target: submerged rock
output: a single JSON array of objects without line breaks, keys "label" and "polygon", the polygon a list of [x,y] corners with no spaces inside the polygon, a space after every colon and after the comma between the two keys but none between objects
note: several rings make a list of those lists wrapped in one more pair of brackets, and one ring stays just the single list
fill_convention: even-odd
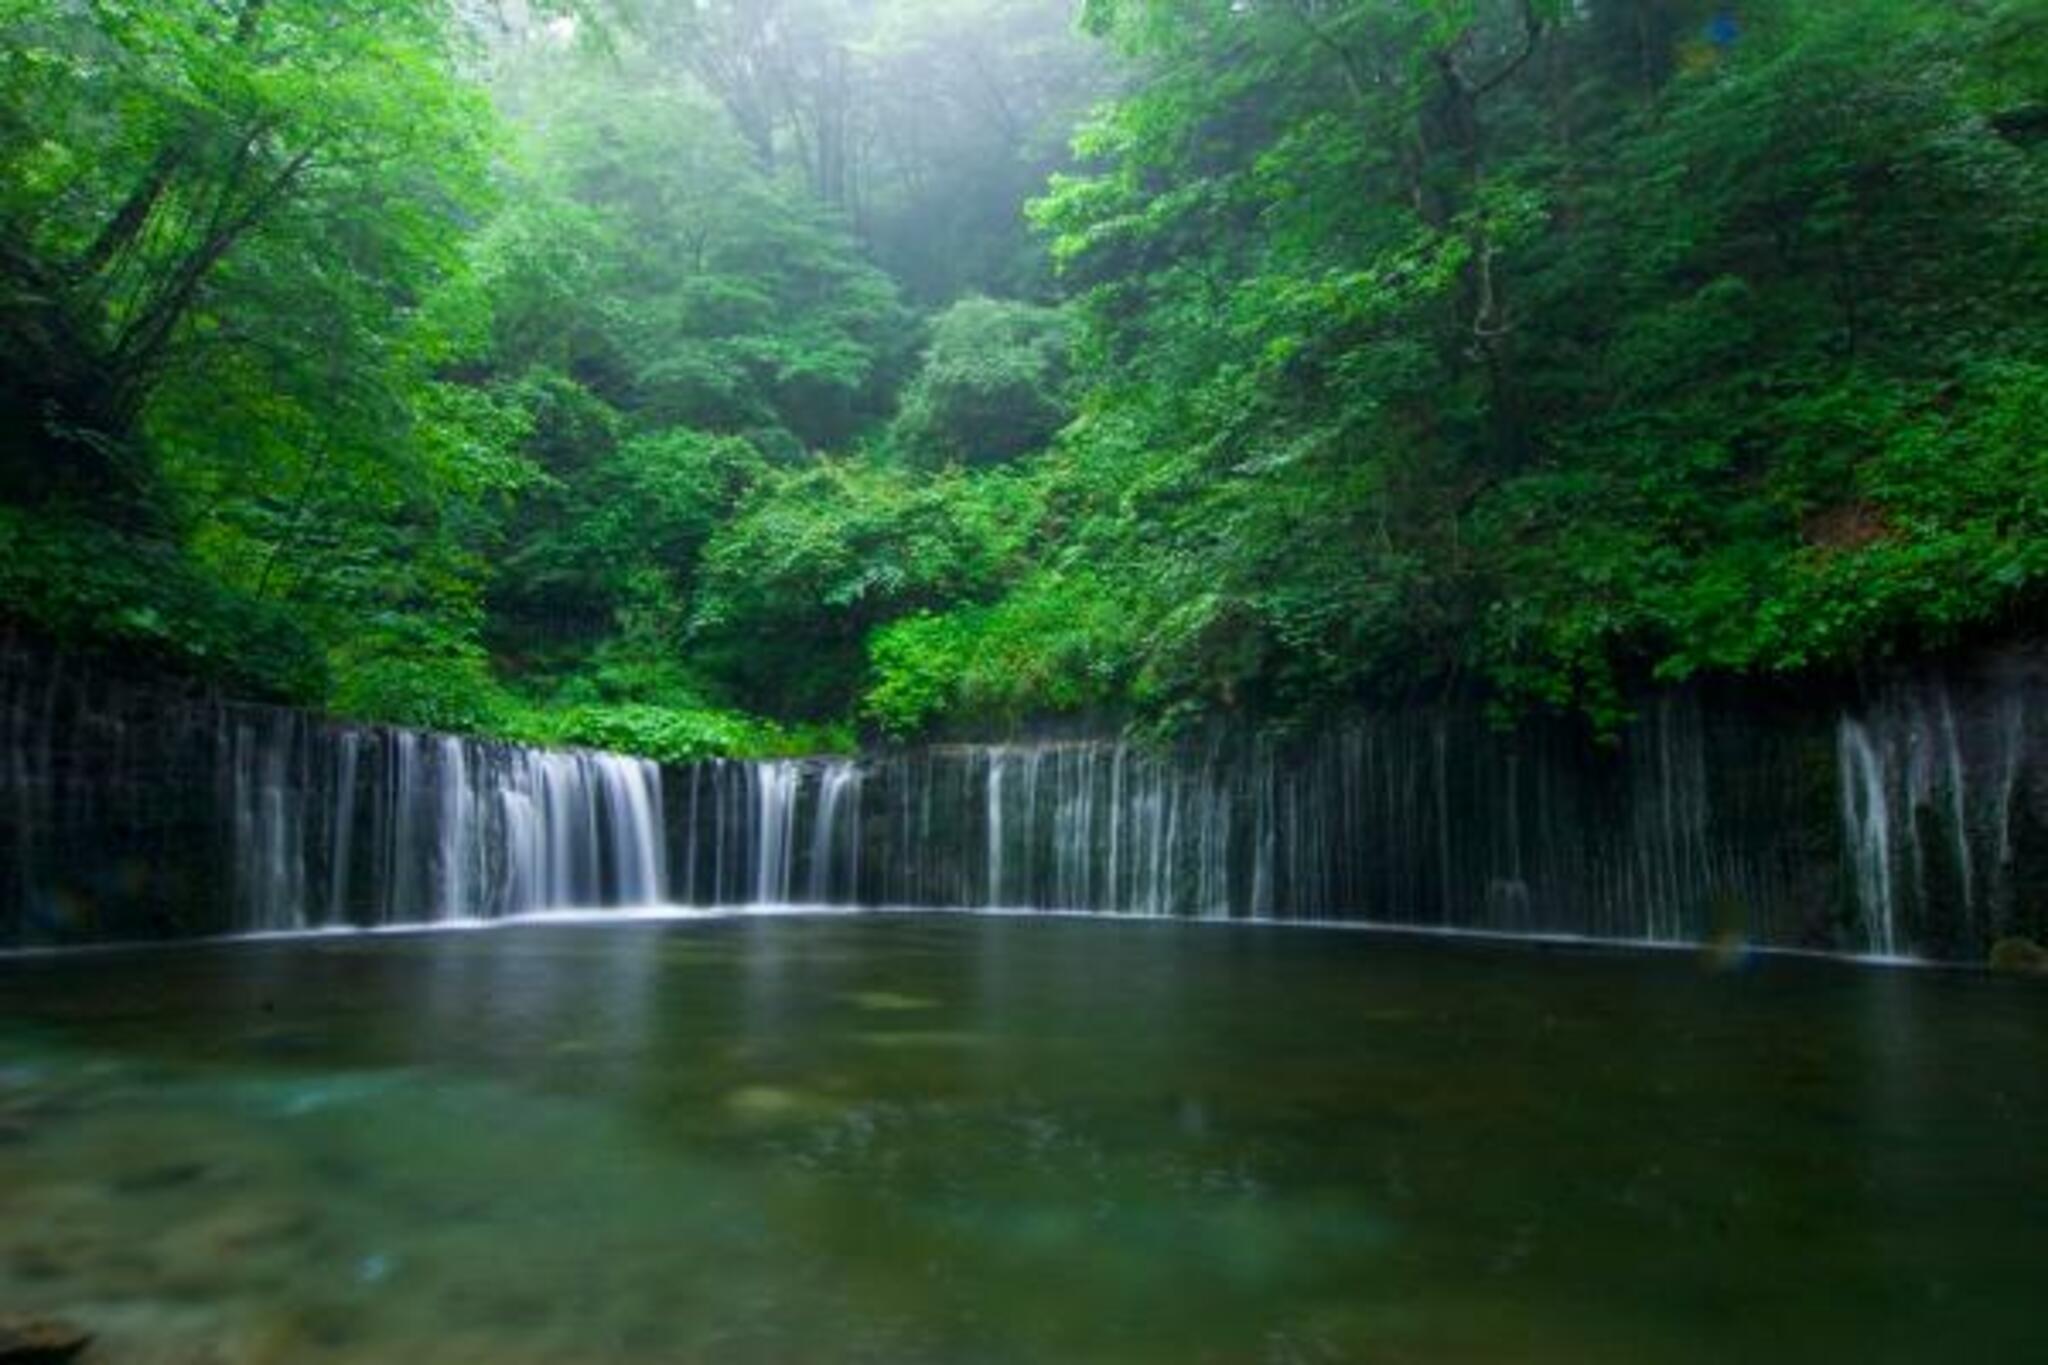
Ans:
[{"label": "submerged rock", "polygon": [[162,1240],[167,1249],[199,1259],[220,1260],[266,1246],[297,1240],[311,1231],[315,1221],[307,1209],[253,1199],[217,1208],[203,1217],[175,1229]]},{"label": "submerged rock", "polygon": [[1993,946],[1989,958],[1989,966],[1993,972],[2030,975],[2048,975],[2048,949],[2028,938],[2013,936],[2001,939]]},{"label": "submerged rock", "polygon": [[733,1090],[725,1098],[725,1106],[731,1113],[746,1119],[775,1119],[800,1114],[808,1107],[803,1096],[790,1090],[762,1085],[750,1085]]},{"label": "submerged rock", "polygon": [[92,1340],[92,1333],[61,1319],[0,1315],[0,1365],[59,1365],[78,1356]]},{"label": "submerged rock", "polygon": [[194,1219],[174,1225],[133,1254],[146,1266],[154,1289],[174,1296],[202,1299],[273,1282],[286,1272],[286,1265],[304,1258],[317,1221],[304,1209],[257,1198],[221,1205]]},{"label": "submerged rock", "polygon": [[201,1161],[174,1161],[128,1172],[115,1177],[111,1183],[114,1190],[123,1194],[147,1194],[164,1192],[197,1182],[209,1174],[209,1167]]},{"label": "submerged rock", "polygon": [[860,1009],[870,1011],[916,1011],[937,1008],[939,1002],[933,999],[885,991],[859,991],[844,997]]}]

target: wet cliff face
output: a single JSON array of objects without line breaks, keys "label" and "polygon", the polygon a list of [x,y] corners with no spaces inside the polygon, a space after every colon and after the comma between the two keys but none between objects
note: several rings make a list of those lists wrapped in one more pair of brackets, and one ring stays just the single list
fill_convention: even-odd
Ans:
[{"label": "wet cliff face", "polygon": [[2040,939],[2048,929],[2048,653],[2029,650],[1997,654],[1969,667],[1893,680],[1836,717],[1836,815],[1846,884],[1880,949],[1933,957],[1979,959],[1997,938],[2011,933]]},{"label": "wet cliff face", "polygon": [[561,906],[656,904],[667,897],[660,772],[652,763],[613,755],[547,751],[402,730],[337,725],[287,709],[217,704],[17,655],[0,672],[0,943],[65,943],[493,917]]},{"label": "wet cliff face", "polygon": [[1225,740],[1164,755],[1110,742],[934,748],[860,762],[711,763],[670,775],[667,805],[677,823],[675,888],[682,899],[715,905],[757,901],[1105,911],[1214,917],[1331,918],[1482,931],[1678,942],[1737,932],[1776,944],[1864,949],[1866,935],[1840,877],[1831,741],[1817,724],[1757,730],[1679,696],[1657,703],[1617,750],[1600,750],[1569,726],[1531,726],[1501,735],[1472,713],[1417,713],[1364,720],[1304,745]]},{"label": "wet cliff face", "polygon": [[1374,716],[1295,745],[1230,737],[1164,754],[1112,742],[940,746],[855,760],[709,763],[660,772],[642,761],[328,724],[284,710],[211,705],[158,690],[109,684],[18,656],[0,674],[1,939],[55,942],[500,916],[548,908],[635,904],[852,904],[1354,920],[1457,929],[1666,942],[1744,939],[1771,946],[1979,961],[1996,937],[2048,928],[2048,655],[2014,650],[1937,672],[1887,679],[1850,698],[1696,690],[1651,699],[1617,746],[1595,746],[1573,725],[1536,722],[1504,734],[1459,709]]},{"label": "wet cliff face", "polygon": [[233,862],[219,833],[214,768],[219,726],[207,707],[165,689],[111,683],[100,670],[23,653],[0,654],[0,943],[36,943],[226,932],[235,922]]},{"label": "wet cliff face", "polygon": [[669,775],[677,894],[696,903],[820,902],[1357,920],[1452,929],[1658,942],[1735,941],[1863,954],[1978,960],[2000,934],[2040,932],[2048,851],[2048,700],[2041,657],[2014,652],[1947,673],[1890,679],[1861,696],[1805,698],[1755,690],[1675,693],[1650,700],[1616,746],[1597,746],[1574,725],[1535,722],[1502,734],[1469,710],[1370,717],[1306,743],[1282,746],[1232,739],[1162,755],[1111,742],[940,747],[849,763],[711,764]]}]

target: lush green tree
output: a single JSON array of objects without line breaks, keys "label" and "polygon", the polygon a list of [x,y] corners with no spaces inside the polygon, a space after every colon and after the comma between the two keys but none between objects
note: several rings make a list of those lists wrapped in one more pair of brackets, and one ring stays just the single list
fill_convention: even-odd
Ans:
[{"label": "lush green tree", "polygon": [[711,101],[678,88],[642,54],[615,55],[596,67],[578,53],[542,49],[504,75],[504,96],[528,134],[527,178],[517,202],[482,238],[480,269],[491,334],[470,379],[530,415],[534,431],[525,449],[546,476],[519,496],[502,519],[485,634],[502,666],[557,697],[577,697],[627,703],[695,704],[724,689],[717,675],[690,661],[683,633],[703,545],[774,462],[805,461],[812,446],[839,444],[885,417],[911,345],[910,321],[888,279],[861,258],[847,233],[815,202],[765,173]]},{"label": "lush green tree", "polygon": [[[490,8],[447,0],[0,0],[0,568],[8,621],[62,641],[112,643],[242,690],[320,700],[354,715],[665,753],[845,742],[849,717],[894,733],[1050,710],[1113,712],[1168,727],[1224,713],[1299,722],[1375,699],[1469,693],[1617,721],[1641,686],[1703,673],[1815,671],[1947,643],[2038,609],[2048,541],[2048,33],[2032,0],[1088,0],[1092,53],[1053,0],[654,0]],[[1040,183],[1032,242],[1017,206]]]},{"label": "lush green tree", "polygon": [[891,436],[900,452],[927,464],[998,462],[1043,449],[1070,414],[1066,317],[1053,309],[974,296],[960,300],[932,320],[931,339],[921,367],[905,390]]},{"label": "lush green tree", "polygon": [[942,720],[962,716],[981,726],[1022,721],[1047,712],[1101,712],[1112,718],[1125,707],[1127,676],[1138,647],[1128,628],[1135,615],[1118,590],[1088,569],[1041,568],[1030,571],[994,602],[955,604],[942,611],[916,610],[881,625],[869,634],[869,680],[862,701],[862,719],[885,734],[911,737]]},{"label": "lush green tree", "polygon": [[[1089,15],[1146,73],[1081,134],[1089,173],[1057,179],[1039,209],[1083,320],[1079,368],[1099,377],[1066,444],[1075,508],[1068,551],[1133,583],[1128,694],[1150,707],[1298,712],[1477,678],[1507,703],[1578,706],[1611,719],[1650,675],[1838,665],[1995,618],[2029,592],[2037,448],[2006,444],[2042,356],[2043,166],[2015,70],[2035,70],[2041,37],[2014,9],[1881,0],[1844,5],[1634,3],[1219,3],[1093,5]],[[2011,497],[2000,513],[1937,489],[1926,451],[1972,444],[1971,468]]]},{"label": "lush green tree", "polygon": [[909,350],[911,331],[891,281],[861,258],[845,229],[811,198],[762,173],[712,103],[676,85],[671,74],[639,55],[596,66],[571,54],[548,53],[506,77],[508,102],[530,132],[532,176],[496,257],[500,322],[498,364],[549,364],[575,378],[644,426],[689,426],[726,431],[780,428],[806,446],[841,444],[888,413],[891,390]]},{"label": "lush green tree", "polygon": [[849,458],[789,471],[766,481],[706,546],[690,636],[695,650],[748,701],[775,714],[812,718],[844,714],[863,678],[865,641],[871,630],[908,613],[992,597],[1020,568],[1037,528],[1038,492],[1028,481],[1006,472],[921,474],[878,459]]},{"label": "lush green tree", "polygon": [[[480,208],[490,127],[481,98],[453,79],[437,8],[398,0],[239,0],[79,6],[12,0],[0,9],[0,100],[9,112],[0,146],[0,217],[8,247],[0,262],[7,384],[6,478],[15,491],[73,488],[102,493],[148,482],[144,426],[179,387],[209,393],[219,406],[266,405],[264,427],[288,404],[310,429],[338,429],[337,443],[390,432],[395,411],[381,353],[401,343],[420,297],[459,263],[462,219]],[[243,426],[221,413],[222,432]]]},{"label": "lush green tree", "polygon": [[817,201],[842,212],[913,298],[938,306],[971,289],[1012,294],[1047,291],[1042,252],[1025,228],[1021,208],[1050,171],[1067,164],[1071,123],[1106,84],[1104,63],[1075,29],[1065,0],[644,0],[632,10],[657,55],[685,71],[724,108],[758,169],[797,178]]},{"label": "lush green tree", "polygon": [[855,49],[864,75],[864,151],[854,207],[857,223],[880,263],[901,281],[910,297],[933,307],[972,292],[1048,301],[1054,292],[1042,242],[1030,231],[1022,209],[1051,173],[1071,167],[1070,140],[1074,125],[1092,103],[1110,90],[1113,77],[1105,54],[1078,32],[1065,0],[885,0],[872,9],[867,33]]},{"label": "lush green tree", "polygon": [[54,526],[76,519],[126,530],[144,594],[131,616],[197,649],[210,630],[187,593],[176,607],[149,597],[165,563],[214,589],[223,614],[240,598],[279,603],[313,577],[300,557],[329,497],[393,508],[429,481],[437,449],[413,400],[431,380],[435,342],[417,326],[422,300],[462,267],[462,230],[486,205],[485,163],[494,132],[484,100],[456,77],[443,13],[436,5],[385,0],[56,4],[41,0],[0,4],[0,454],[0,495]]}]

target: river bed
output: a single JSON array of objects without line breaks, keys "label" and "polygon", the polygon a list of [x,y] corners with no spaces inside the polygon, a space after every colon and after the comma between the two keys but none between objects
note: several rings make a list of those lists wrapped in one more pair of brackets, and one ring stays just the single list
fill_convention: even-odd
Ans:
[{"label": "river bed", "polygon": [[1691,955],[1541,947],[1274,926],[872,913],[500,927],[485,931],[336,936],[0,959],[0,1309],[65,1315],[97,1331],[96,1362],[632,1362],[1283,1365],[1315,1362],[1996,1361],[2034,1359],[2044,1337],[2041,1192],[2048,1189],[2048,991],[1978,974],[1774,958],[1710,967]]}]

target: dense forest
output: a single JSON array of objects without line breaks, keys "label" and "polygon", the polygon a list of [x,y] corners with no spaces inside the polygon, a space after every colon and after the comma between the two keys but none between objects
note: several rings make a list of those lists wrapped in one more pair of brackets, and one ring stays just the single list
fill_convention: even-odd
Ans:
[{"label": "dense forest", "polygon": [[1166,731],[1225,715],[1289,726],[1381,700],[1460,693],[1614,724],[1641,686],[1704,674],[1808,675],[2024,625],[2048,581],[2048,6],[2029,0],[1098,0],[653,0],[544,6],[464,0],[0,0],[0,618],[8,633],[353,717],[673,756],[808,749],[1076,712]]}]

